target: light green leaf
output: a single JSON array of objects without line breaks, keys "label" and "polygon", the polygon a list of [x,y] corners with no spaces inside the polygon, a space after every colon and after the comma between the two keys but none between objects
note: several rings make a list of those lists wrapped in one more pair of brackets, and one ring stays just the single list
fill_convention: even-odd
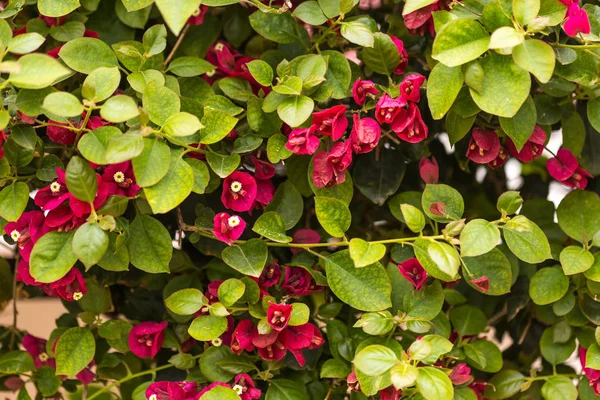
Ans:
[{"label": "light green leaf", "polygon": [[446,24],[437,34],[433,44],[432,57],[449,67],[459,66],[477,58],[487,50],[490,42],[490,37],[488,33],[478,21],[471,19],[457,19]]},{"label": "light green leaf", "polygon": [[390,370],[398,361],[397,357],[394,351],[382,345],[369,345],[358,352],[354,358],[353,363],[358,370],[369,376],[378,376]]},{"label": "light green leaf", "polygon": [[194,314],[204,306],[208,305],[209,303],[208,299],[203,294],[200,290],[193,288],[188,288],[179,290],[169,296],[165,301],[166,308],[179,315],[190,315]]},{"label": "light green leaf", "polygon": [[22,182],[15,182],[3,188],[0,192],[0,216],[7,221],[17,221],[27,206],[30,191],[28,185]]},{"label": "light green leaf", "polygon": [[514,62],[520,67],[534,75],[541,83],[547,83],[552,77],[554,70],[556,57],[554,52],[551,47],[547,43],[540,40],[533,39],[529,39],[514,48],[512,54]]},{"label": "light green leaf", "polygon": [[357,21],[350,22],[343,22],[341,28],[341,33],[344,38],[351,42],[367,48],[374,46],[374,37],[372,32],[364,23]]},{"label": "light green leaf", "polygon": [[199,132],[200,138],[200,142],[204,144],[212,144],[220,141],[231,132],[232,129],[236,126],[238,119],[224,112],[224,111],[206,108],[201,122],[203,126]]},{"label": "light green leaf", "polygon": [[187,21],[200,6],[201,0],[155,0],[155,3],[169,28],[175,36],[178,36],[185,25]]},{"label": "light green leaf", "polygon": [[282,217],[277,212],[269,211],[261,215],[255,223],[252,230],[258,234],[276,242],[283,243],[288,243],[292,241],[291,237],[285,235],[286,231],[286,226]]},{"label": "light green leaf", "polygon": [[449,110],[457,96],[463,84],[463,74],[460,67],[448,67],[439,62],[433,69],[428,79],[428,84],[427,97],[430,110],[434,119],[441,119]]},{"label": "light green leaf", "polygon": [[180,100],[178,95],[173,91],[165,86],[159,86],[154,82],[150,82],[146,88],[143,95],[142,102],[144,108],[147,112],[150,120],[158,125],[163,126],[168,119],[180,111]]},{"label": "light green leaf", "polygon": [[94,102],[100,102],[105,100],[112,96],[119,85],[121,80],[121,76],[117,67],[100,67],[90,73],[83,83],[82,92],[83,97]]},{"label": "light green leaf", "polygon": [[390,76],[400,62],[400,57],[397,48],[389,35],[380,32],[374,33],[374,41],[373,46],[363,49],[362,55],[366,65],[375,72]]},{"label": "light green leaf", "polygon": [[87,270],[99,262],[107,250],[109,245],[109,239],[107,233],[101,229],[97,223],[92,223],[88,222],[78,228],[73,237],[72,247],[75,254],[86,267]]},{"label": "light green leaf", "polygon": [[30,272],[32,276],[36,281],[44,283],[50,283],[58,280],[68,273],[78,259],[72,250],[73,232],[62,232],[52,231],[41,237],[34,245],[30,258]]},{"label": "light green leaf", "polygon": [[523,27],[528,24],[537,17],[538,13],[540,10],[540,0],[513,0],[513,13],[517,22]]},{"label": "light green leaf", "polygon": [[126,161],[136,157],[143,151],[144,145],[143,139],[140,135],[133,133],[129,133],[127,134],[117,135],[110,138],[107,147],[105,156],[108,163],[113,164]]},{"label": "light green leaf", "polygon": [[385,256],[386,250],[385,245],[378,243],[371,243],[359,238],[354,238],[350,241],[349,248],[349,254],[357,268],[368,266],[378,261]]},{"label": "light green leaf", "polygon": [[167,43],[167,32],[165,26],[161,24],[158,24],[151,27],[144,33],[142,42],[145,52],[144,57],[149,58],[153,56],[161,53],[165,50]]},{"label": "light green leaf", "polygon": [[317,218],[322,227],[333,237],[343,237],[350,226],[351,222],[351,213],[347,206],[341,201],[335,198],[321,197],[316,196],[315,199],[315,210]]},{"label": "light green leaf", "polygon": [[472,257],[487,253],[496,247],[500,240],[500,232],[496,225],[482,219],[475,219],[466,224],[460,235],[461,247],[461,255],[464,257]]},{"label": "light green leaf", "polygon": [[152,210],[156,214],[160,214],[165,213],[175,208],[185,200],[191,192],[194,182],[194,173],[190,165],[183,160],[179,155],[172,154],[170,167],[167,173],[156,185],[143,188],[148,202]]},{"label": "light green leaf", "polygon": [[215,70],[215,66],[208,62],[203,59],[195,57],[178,57],[172,61],[169,65],[168,70],[174,74],[181,77],[192,77],[202,75],[208,72]]},{"label": "light green leaf", "polygon": [[130,255],[131,263],[137,268],[149,273],[158,273],[169,272],[169,263],[172,256],[173,248],[170,234],[162,223],[152,217],[141,214],[137,214],[130,226],[130,236],[127,245]]},{"label": "light green leaf", "polygon": [[124,122],[136,117],[139,115],[138,105],[134,99],[125,95],[118,95],[108,99],[102,106],[100,110],[100,114],[102,118],[110,122],[117,123]]},{"label": "light green leaf", "polygon": [[565,275],[572,275],[584,272],[591,268],[595,260],[593,254],[584,248],[577,246],[568,246],[561,251],[559,258]]},{"label": "light green leaf", "polygon": [[255,277],[259,277],[266,263],[268,254],[267,246],[264,241],[257,239],[252,239],[240,245],[236,245],[225,248],[222,253],[223,261],[232,268],[243,274]]},{"label": "light green leaf", "polygon": [[47,111],[53,114],[64,117],[73,117],[81,115],[83,111],[83,106],[77,97],[67,92],[55,92],[45,97],[42,107]]},{"label": "light green leaf", "polygon": [[218,296],[219,300],[224,306],[229,307],[233,306],[237,301],[241,299],[244,294],[246,287],[244,283],[238,279],[232,278],[224,281],[219,287],[218,292]]},{"label": "light green leaf", "polygon": [[260,84],[264,86],[270,86],[274,78],[273,70],[269,64],[264,61],[260,60],[254,60],[246,64],[246,65],[250,73],[256,81]]},{"label": "light green leaf", "polygon": [[548,240],[542,230],[533,222],[522,216],[516,216],[505,225],[503,231],[505,241],[511,251],[520,259],[529,263],[540,263],[552,257]]},{"label": "light green leaf", "polygon": [[417,388],[425,400],[452,400],[454,397],[454,388],[448,376],[440,369],[433,367],[422,367],[418,369],[418,375],[416,385]]},{"label": "light green leaf", "polygon": [[44,43],[45,39],[43,36],[35,32],[30,33],[25,33],[14,37],[8,42],[7,49],[10,53],[17,54],[26,54],[34,51],[40,47]]},{"label": "light green leaf", "polygon": [[70,13],[76,9],[80,6],[79,0],[38,0],[38,7],[40,14],[49,17],[61,17]]},{"label": "light green leaf", "polygon": [[72,71],[65,67],[57,60],[44,54],[26,54],[18,60],[21,69],[17,72],[11,72],[9,78],[10,83],[17,87],[27,89],[41,89],[50,86],[54,83],[67,77],[72,74]]},{"label": "light green leaf", "polygon": [[68,163],[65,173],[65,181],[70,193],[82,201],[90,203],[94,201],[98,187],[98,183],[95,172],[91,167],[88,162],[78,156],[74,156]]},{"label": "light green leaf", "polygon": [[557,301],[565,295],[569,287],[569,278],[565,276],[561,268],[558,267],[546,268],[539,269],[532,278],[530,283],[529,294],[534,303],[540,305],[546,305]]},{"label": "light green leaf", "polygon": [[530,95],[515,115],[511,118],[499,117],[500,124],[505,133],[511,138],[518,151],[520,151],[531,136],[536,125],[537,117],[537,111],[533,100]]},{"label": "light green leaf", "polygon": [[178,112],[170,117],[166,120],[163,126],[163,130],[166,134],[174,137],[183,136],[188,136],[193,134],[200,130],[203,126],[198,118],[194,115],[190,114],[186,112]]},{"label": "light green leaf", "polygon": [[87,367],[89,363],[93,360],[96,348],[95,338],[89,328],[75,327],[69,329],[60,336],[56,344],[55,354],[56,362],[56,373],[59,375],[65,375],[69,377],[73,377]]},{"label": "light green leaf", "polygon": [[86,74],[90,74],[94,70],[101,67],[118,67],[118,62],[116,57],[109,45],[99,39],[84,37],[67,42],[61,49],[59,53],[60,58],[71,68],[76,71]]}]

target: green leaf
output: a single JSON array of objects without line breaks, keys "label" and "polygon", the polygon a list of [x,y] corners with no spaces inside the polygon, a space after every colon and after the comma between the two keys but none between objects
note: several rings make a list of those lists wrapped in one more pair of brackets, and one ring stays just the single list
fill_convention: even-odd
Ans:
[{"label": "green leaf", "polygon": [[155,0],[155,3],[170,30],[172,31],[175,36],[178,36],[188,20],[199,8],[201,0]]},{"label": "green leaf", "polygon": [[127,80],[131,86],[134,90],[140,93],[144,93],[146,86],[151,82],[155,82],[157,86],[164,86],[165,82],[165,77],[161,72],[154,70],[147,70],[143,71],[138,71],[131,74],[127,76]]},{"label": "green leaf", "polygon": [[517,22],[523,27],[528,24],[537,17],[538,13],[540,9],[540,0],[513,0],[513,13]]},{"label": "green leaf", "polygon": [[169,296],[165,301],[166,308],[179,315],[190,315],[194,314],[204,306],[208,305],[208,299],[204,296],[200,290],[193,288],[188,288],[179,290]]},{"label": "green leaf", "polygon": [[82,22],[78,21],[69,21],[60,26],[58,25],[50,27],[50,36],[58,41],[63,42],[67,42],[84,36],[85,30],[85,26]]},{"label": "green leaf", "polygon": [[[325,80],[322,86],[331,89],[331,97],[335,99],[342,99],[346,97],[351,82],[352,74],[350,64],[348,60],[343,54],[338,51],[331,50],[321,51],[321,56],[328,57],[328,66],[325,75]],[[364,50],[370,49],[369,47]]]},{"label": "green leaf", "polygon": [[404,296],[403,301],[403,308],[407,315],[411,317],[427,319],[428,320],[435,318],[440,312],[444,304],[444,293],[441,285],[439,281],[435,281],[434,283],[420,290],[412,290],[412,286]]},{"label": "green leaf", "polygon": [[286,226],[282,217],[277,212],[269,211],[261,215],[255,223],[252,230],[258,234],[276,242],[283,243],[288,243],[292,241],[292,237],[286,236]]},{"label": "green leaf", "polygon": [[240,245],[236,245],[225,248],[222,253],[222,258],[225,263],[242,274],[255,277],[259,277],[266,263],[268,254],[267,246],[264,241],[257,239],[250,239],[250,240]]},{"label": "green leaf", "polygon": [[299,400],[307,398],[305,387],[303,383],[296,380],[281,379],[270,380],[270,384],[266,394],[265,400]]},{"label": "green leaf", "polygon": [[294,227],[301,218],[304,210],[304,202],[301,194],[291,181],[288,180],[279,185],[273,198],[264,211],[275,211],[281,216],[285,224],[285,230],[290,229]]},{"label": "green leaf", "polygon": [[73,117],[81,115],[83,111],[83,106],[77,97],[67,92],[56,92],[49,95],[45,98],[42,106],[45,110],[62,117]]},{"label": "green leaf", "polygon": [[163,126],[169,118],[180,111],[180,100],[178,95],[170,89],[165,86],[159,86],[154,82],[150,82],[146,88],[143,95],[142,102],[144,108],[147,112],[150,120],[158,125]]},{"label": "green leaf", "polygon": [[330,358],[325,361],[322,366],[320,372],[320,378],[329,378],[346,379],[349,374],[351,373],[351,369],[346,362],[335,358]]},{"label": "green leaf", "polygon": [[169,272],[169,263],[171,260],[173,250],[171,237],[164,225],[152,217],[141,214],[137,214],[130,226],[130,236],[127,245],[130,255],[131,262],[136,268],[149,273],[158,273]]},{"label": "green leaf", "polygon": [[67,42],[61,49],[59,53],[60,58],[71,68],[76,71],[86,74],[90,74],[94,70],[101,67],[118,67],[118,62],[116,57],[109,45],[99,39],[84,37]]},{"label": "green leaf", "polygon": [[489,279],[489,290],[485,294],[493,296],[503,295],[510,292],[513,280],[512,266],[506,256],[499,249],[495,249],[482,255],[474,257],[465,257],[463,260],[468,269],[469,273],[463,270],[463,275],[467,276],[472,273],[472,277],[465,278],[465,281],[476,290],[483,292],[480,288],[470,282],[471,280],[485,276]]},{"label": "green leaf", "polygon": [[301,3],[294,9],[293,16],[308,24],[316,26],[324,24],[327,20],[327,19],[317,1],[306,1]]},{"label": "green leaf", "polygon": [[203,127],[198,118],[194,115],[190,114],[186,112],[178,112],[170,117],[166,120],[163,126],[163,130],[167,135],[175,137],[182,136],[189,136],[195,133]]},{"label": "green leaf", "polygon": [[416,387],[425,400],[452,400],[454,397],[454,388],[448,376],[440,369],[433,367],[422,367],[418,369],[418,375],[416,383]]},{"label": "green leaf", "polygon": [[459,66],[453,67],[449,67],[439,62],[433,69],[428,79],[428,84],[427,97],[430,110],[434,119],[441,119],[448,112],[457,96],[463,84],[463,73]]},{"label": "green leaf", "polygon": [[486,51],[490,42],[490,36],[480,23],[472,19],[457,19],[446,24],[437,34],[433,44],[432,57],[449,67],[459,66],[475,59],[476,59]]},{"label": "green leaf", "polygon": [[273,90],[278,93],[286,95],[300,95],[302,90],[302,86],[303,82],[301,78],[296,76],[287,76],[282,79],[280,83],[273,87]]},{"label": "green leaf", "polygon": [[224,178],[228,176],[237,169],[241,161],[241,157],[237,153],[233,153],[229,155],[224,155],[216,153],[210,153],[206,154],[206,158],[208,163],[212,169],[219,177]]},{"label": "green leaf", "polygon": [[341,300],[352,307],[362,311],[379,311],[387,308],[391,306],[390,296],[391,292],[391,285],[384,268],[377,262],[368,266],[360,268],[356,268],[348,250],[340,251],[328,256],[325,263],[328,284],[335,295]]},{"label": "green leaf", "polygon": [[503,230],[504,238],[510,250],[520,259],[529,263],[540,263],[552,257],[548,240],[542,230],[533,222],[522,216],[516,216],[504,225]]},{"label": "green leaf", "polygon": [[328,234],[334,237],[343,237],[350,226],[352,217],[349,209],[343,202],[335,198],[321,197],[317,196],[315,199],[315,210],[318,221]]},{"label": "green leaf", "polygon": [[7,49],[10,53],[17,54],[25,54],[33,52],[41,46],[45,40],[43,36],[35,32],[30,33],[25,33],[14,37],[8,42]]},{"label": "green leaf", "polygon": [[357,21],[350,22],[342,22],[341,27],[341,33],[344,38],[351,42],[367,48],[374,46],[374,37],[372,32],[364,23]]},{"label": "green leaf", "polygon": [[73,237],[72,247],[75,254],[86,267],[87,270],[99,262],[107,250],[109,245],[109,239],[107,233],[101,229],[97,223],[92,223],[88,222],[78,228]]},{"label": "green leaf", "polygon": [[167,43],[167,32],[165,26],[161,24],[158,24],[151,27],[144,33],[142,42],[143,42],[144,51],[145,51],[144,57],[149,58],[153,56],[161,53],[165,50]]},{"label": "green leaf", "polygon": [[101,102],[111,97],[120,84],[121,79],[121,75],[117,67],[100,67],[90,73],[83,83],[82,92],[83,97],[94,102]]},{"label": "green leaf", "polygon": [[169,65],[168,71],[169,71],[178,76],[183,77],[192,77],[202,75],[208,72],[215,70],[215,66],[208,62],[203,59],[195,57],[178,57],[172,61]]},{"label": "green leaf", "polygon": [[600,199],[596,193],[588,191],[574,190],[569,193],[561,202],[557,209],[557,217],[560,228],[570,237],[586,245],[600,229]]},{"label": "green leaf", "polygon": [[487,324],[487,318],[481,309],[470,305],[464,305],[450,309],[450,321],[457,332],[462,335],[476,335],[483,331]]},{"label": "green leaf", "polygon": [[586,249],[576,246],[568,246],[561,251],[560,256],[560,262],[563,268],[565,275],[572,275],[584,272],[591,268],[594,263],[594,255]]},{"label": "green leaf", "polygon": [[401,204],[400,206],[402,215],[405,222],[411,231],[416,233],[421,232],[424,228],[426,223],[425,218],[423,214],[419,208],[409,204]]},{"label": "green leaf", "polygon": [[600,348],[597,343],[593,343],[587,350],[587,351],[585,363],[586,368],[596,369],[600,369]]},{"label": "green leaf", "polygon": [[69,329],[60,336],[56,344],[55,354],[56,362],[56,373],[59,375],[65,375],[69,377],[73,377],[87,367],[93,359],[96,349],[96,345],[94,337],[90,329],[86,328],[75,327]]},{"label": "green leaf", "polygon": [[397,357],[393,350],[381,345],[369,345],[358,352],[354,358],[353,363],[358,370],[369,376],[378,376],[390,370],[398,361]]},{"label": "green leaf", "polygon": [[373,46],[363,49],[362,55],[366,66],[375,72],[390,76],[400,62],[400,58],[398,50],[391,38],[386,34],[380,32],[374,33],[374,41]]},{"label": "green leaf", "polygon": [[175,208],[180,204],[188,197],[192,190],[194,182],[194,172],[190,165],[187,163],[178,155],[173,154],[171,157],[171,162],[167,173],[157,184],[144,188],[144,192],[147,200],[152,210],[156,214],[163,214]]},{"label": "green leaf", "polygon": [[[438,222],[446,223],[455,220],[461,219],[464,211],[464,202],[459,192],[450,186],[442,184],[427,184],[422,196],[422,206],[425,213],[428,217]],[[432,213],[431,208],[432,203],[442,203],[445,207],[445,216],[440,216]]]},{"label": "green leaf", "polygon": [[406,0],[402,13],[402,15],[406,15],[411,13],[419,9],[423,8],[432,4],[436,2],[435,0]]},{"label": "green leaf", "polygon": [[415,241],[414,248],[415,254],[422,266],[431,276],[444,281],[454,281],[459,268],[460,260],[457,252],[451,247],[444,243],[439,243],[424,239],[419,239]]},{"label": "green leaf", "polygon": [[15,182],[3,188],[0,192],[0,217],[4,218],[7,221],[17,221],[25,209],[29,199],[29,187],[24,182]]},{"label": "green leaf", "polygon": [[[493,342],[485,340],[476,340],[465,346],[465,353],[471,365],[472,365],[479,370],[490,373],[495,373],[501,370],[503,366],[503,360],[501,351]],[[482,355],[483,359],[478,359],[477,355]]]},{"label": "green leaf", "polygon": [[189,164],[193,171],[194,177],[194,182],[192,188],[192,192],[200,194],[204,194],[205,191],[210,181],[210,174],[209,170],[207,166],[204,162],[193,158],[186,158],[185,161]]},{"label": "green leaf", "polygon": [[88,162],[78,156],[74,156],[70,160],[65,172],[65,181],[70,193],[80,200],[85,202],[92,203],[95,199],[98,186],[98,182],[94,171],[91,167]]},{"label": "green leaf", "polygon": [[110,138],[107,145],[105,157],[107,162],[110,164],[120,163],[136,157],[143,151],[144,145],[142,136],[134,133],[126,133],[128,134],[116,135]]},{"label": "green leaf", "polygon": [[531,79],[528,73],[516,65],[510,56],[506,56],[490,53],[490,55],[481,61],[484,72],[483,91],[478,93],[472,89],[469,90],[474,101],[482,110],[494,115],[509,118],[514,116],[519,110],[529,95],[531,86]]},{"label": "green leaf", "polygon": [[415,384],[419,373],[418,369],[414,366],[410,364],[405,362],[406,363],[398,364],[391,368],[390,372],[390,376],[392,383],[397,390],[412,386]]},{"label": "green leaf", "polygon": [[30,272],[32,276],[36,281],[44,283],[50,283],[58,280],[68,273],[78,259],[72,250],[73,232],[64,232],[52,231],[41,237],[35,244],[31,253],[30,260]]},{"label": "green leaf", "polygon": [[188,329],[190,336],[199,341],[210,341],[219,337],[227,330],[227,319],[224,317],[218,317],[211,315],[206,315],[195,318]]},{"label": "green leaf", "polygon": [[252,28],[264,38],[281,44],[288,44],[296,42],[300,38],[298,28],[296,23],[289,12],[278,14],[260,12],[262,13],[252,13],[249,18]]},{"label": "green leaf", "polygon": [[11,72],[9,78],[10,83],[17,87],[27,89],[41,89],[50,86],[54,83],[67,77],[72,74],[72,71],[65,67],[57,60],[44,54],[27,54],[17,60],[20,66],[20,71]]},{"label": "green leaf", "polygon": [[546,267],[537,271],[530,281],[529,294],[534,303],[540,305],[545,305],[550,304],[559,300],[566,294],[569,286],[569,278],[565,276],[560,267]]},{"label": "green leaf", "polygon": [[277,112],[280,118],[292,128],[299,126],[307,120],[313,112],[314,108],[314,101],[309,97],[302,95],[298,96],[288,97],[281,102],[277,108]]},{"label": "green leaf", "polygon": [[521,44],[513,48],[513,60],[518,66],[534,75],[541,83],[547,83],[552,77],[554,71],[556,56],[551,46],[540,40],[532,39],[528,39]]},{"label": "green leaf", "polygon": [[318,0],[319,5],[325,15],[329,18],[334,18],[340,15],[341,11],[341,0]]},{"label": "green leaf", "polygon": [[491,35],[489,45],[489,49],[495,49],[498,53],[503,54],[511,54],[513,48],[519,44],[523,43],[524,39],[524,35],[512,27],[503,26],[495,30]]},{"label": "green leaf", "polygon": [[485,388],[485,397],[491,400],[497,400],[510,398],[520,392],[522,386],[525,381],[525,376],[519,372],[514,370],[503,370],[492,377],[489,382],[491,384]]},{"label": "green leaf", "polygon": [[260,60],[254,60],[246,64],[248,70],[253,77],[257,82],[263,86],[270,86],[274,78],[273,70],[269,64],[264,61]]},{"label": "green leaf", "polygon": [[541,0],[540,5],[540,9],[537,17],[548,17],[548,26],[553,26],[561,23],[564,19],[567,11],[567,7],[558,0]]},{"label": "green leaf", "polygon": [[541,390],[542,396],[545,400],[553,400],[557,399],[566,400],[576,400],[578,397],[578,392],[571,379],[565,376],[552,376],[546,380]]},{"label": "green leaf", "polygon": [[587,106],[587,116],[590,123],[594,129],[598,132],[600,132],[600,98],[596,98],[596,99],[588,101]]},{"label": "green leaf", "polygon": [[531,136],[536,125],[537,117],[537,113],[534,102],[530,95],[515,115],[511,118],[499,117],[500,124],[505,133],[511,138],[519,152],[522,148]]},{"label": "green leaf", "polygon": [[40,14],[49,17],[61,17],[66,15],[70,13],[76,9],[80,6],[79,0],[38,0],[38,7]]},{"label": "green leaf", "polygon": [[201,121],[203,126],[199,133],[200,137],[200,143],[207,144],[212,144],[220,141],[231,132],[232,129],[236,126],[238,119],[220,110],[209,109],[206,109]]},{"label": "green leaf", "polygon": [[205,393],[198,399],[201,400],[236,400],[240,398],[237,392],[227,387],[220,386],[216,386]]},{"label": "green leaf", "polygon": [[[406,170],[403,156],[395,150],[383,148],[378,152],[371,152],[368,154],[360,155],[356,157],[353,173],[354,183],[359,190],[363,194],[373,202],[378,205],[383,205],[388,197],[396,193],[403,179]],[[312,185],[312,179],[310,176],[310,181]]]},{"label": "green leaf", "polygon": [[562,122],[563,148],[570,150],[573,154],[576,157],[580,155],[584,147],[586,138],[586,126],[580,114],[576,112],[571,112],[566,115],[563,115]]},{"label": "green leaf", "polygon": [[483,219],[475,219],[466,224],[460,235],[461,249],[461,255],[464,257],[473,257],[487,253],[494,249],[500,240],[500,232],[496,225]]},{"label": "green leaf", "polygon": [[385,245],[378,243],[371,243],[359,238],[354,238],[350,241],[349,248],[349,254],[357,268],[368,266],[378,261],[385,256],[386,250]]},{"label": "green leaf", "polygon": [[596,57],[588,53],[583,51],[585,49],[574,50],[576,54],[576,59],[571,63],[564,65],[559,64],[555,66],[555,74],[562,78],[579,84],[585,86],[591,86],[597,83],[599,79],[599,77],[595,69],[596,67]]},{"label": "green leaf", "polygon": [[224,306],[229,307],[233,306],[237,301],[241,299],[244,294],[246,287],[244,283],[240,280],[233,278],[224,281],[219,287],[218,292],[218,296],[219,300]]},{"label": "green leaf", "polygon": [[34,362],[32,357],[29,353],[25,351],[18,351],[11,351],[3,354],[0,358],[0,373],[8,375],[15,374],[19,374],[29,372],[35,370]]},{"label": "green leaf", "polygon": [[134,99],[125,95],[118,95],[108,99],[102,106],[100,110],[100,114],[102,118],[110,122],[117,123],[124,122],[136,117],[139,115],[138,105]]},{"label": "green leaf", "polygon": [[137,184],[142,187],[148,187],[156,184],[166,175],[169,170],[171,159],[171,152],[169,146],[157,138],[155,139],[143,138],[144,147],[141,153],[136,157],[132,159],[132,164]]}]

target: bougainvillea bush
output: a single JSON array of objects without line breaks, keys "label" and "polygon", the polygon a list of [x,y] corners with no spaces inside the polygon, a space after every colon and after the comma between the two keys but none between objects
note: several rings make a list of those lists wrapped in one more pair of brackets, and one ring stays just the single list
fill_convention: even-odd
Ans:
[{"label": "bougainvillea bush", "polygon": [[[25,400],[34,398],[186,400],[359,400],[594,399],[600,397],[600,204],[596,175],[600,175],[600,11],[596,1],[558,0],[245,0],[15,0],[1,3],[0,26],[2,108],[0,114],[0,222],[14,257],[0,262],[0,303],[14,323],[0,327],[0,389]],[[34,297],[60,297],[65,310],[48,337],[38,337],[20,329],[19,303]],[[567,194],[554,202],[548,200],[550,192]]]}]

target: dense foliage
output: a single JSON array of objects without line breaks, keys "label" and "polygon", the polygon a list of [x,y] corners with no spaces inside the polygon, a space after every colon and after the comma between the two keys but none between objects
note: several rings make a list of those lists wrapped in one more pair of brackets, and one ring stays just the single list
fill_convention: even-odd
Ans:
[{"label": "dense foliage", "polygon": [[[600,8],[595,1],[559,0],[275,0],[81,0],[11,0],[0,11],[1,82],[0,135],[0,225],[16,257],[0,261],[0,305],[15,314],[13,326],[0,326],[0,390],[18,392],[18,398],[251,400],[420,399],[431,400],[522,399],[600,399],[600,200],[594,175],[600,175]],[[41,296],[60,297],[66,309],[49,338],[40,338],[19,330],[18,302]],[[570,191],[558,206],[547,199],[551,187]],[[520,169],[522,175],[507,174],[509,167]]]}]

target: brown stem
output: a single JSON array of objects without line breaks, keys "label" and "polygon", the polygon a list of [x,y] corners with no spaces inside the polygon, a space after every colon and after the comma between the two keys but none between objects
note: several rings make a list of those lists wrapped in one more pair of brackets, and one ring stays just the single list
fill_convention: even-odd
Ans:
[{"label": "brown stem", "polygon": [[172,59],[174,56],[184,37],[185,37],[191,26],[192,25],[188,23],[181,32],[177,40],[168,56],[165,61],[163,65],[166,67]]}]

